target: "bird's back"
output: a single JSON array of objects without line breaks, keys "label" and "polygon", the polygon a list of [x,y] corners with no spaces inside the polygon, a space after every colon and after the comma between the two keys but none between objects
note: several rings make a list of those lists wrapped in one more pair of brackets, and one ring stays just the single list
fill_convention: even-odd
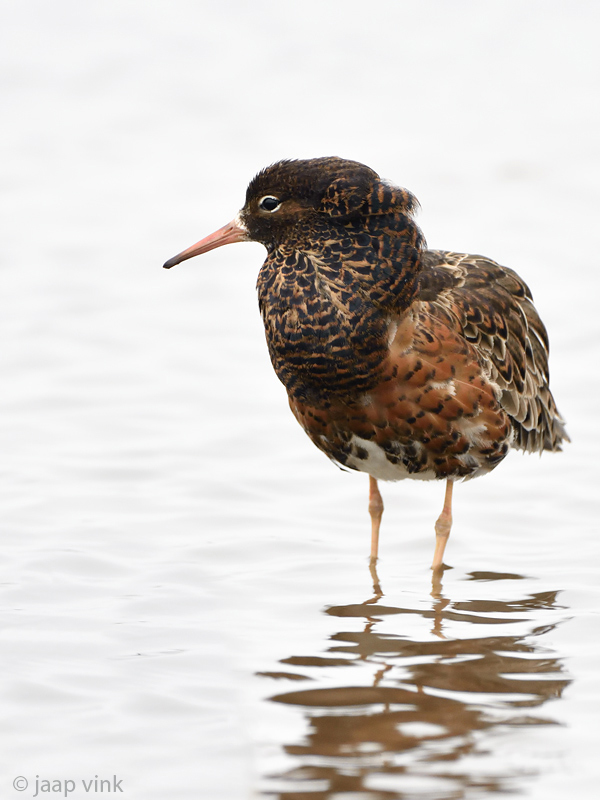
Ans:
[{"label": "bird's back", "polygon": [[514,271],[482,256],[427,249],[422,255],[422,268],[417,303],[423,303],[431,317],[447,319],[476,351],[483,374],[498,387],[500,404],[509,416],[514,431],[512,446],[527,451],[560,450],[562,441],[569,440],[549,387],[549,345],[547,332],[534,306],[529,288]]}]

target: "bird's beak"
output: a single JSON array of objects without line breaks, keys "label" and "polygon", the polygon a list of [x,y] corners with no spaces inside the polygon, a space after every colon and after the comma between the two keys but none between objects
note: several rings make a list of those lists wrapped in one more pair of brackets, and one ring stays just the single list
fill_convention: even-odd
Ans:
[{"label": "bird's beak", "polygon": [[238,215],[234,220],[167,261],[163,265],[164,269],[169,269],[183,261],[224,245],[236,242],[245,241],[250,241],[248,231]]}]

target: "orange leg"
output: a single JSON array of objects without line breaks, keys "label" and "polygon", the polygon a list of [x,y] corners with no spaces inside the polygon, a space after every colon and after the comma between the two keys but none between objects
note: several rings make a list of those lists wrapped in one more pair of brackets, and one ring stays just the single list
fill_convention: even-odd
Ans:
[{"label": "orange leg", "polygon": [[444,552],[451,528],[452,522],[452,499],[453,481],[447,479],[443,510],[435,524],[436,542],[432,566],[433,570],[439,569],[442,565]]},{"label": "orange leg", "polygon": [[370,558],[371,562],[377,561],[378,553],[379,532],[384,506],[383,501],[379,491],[376,479],[369,475],[369,499],[368,508],[371,518],[371,551]]}]

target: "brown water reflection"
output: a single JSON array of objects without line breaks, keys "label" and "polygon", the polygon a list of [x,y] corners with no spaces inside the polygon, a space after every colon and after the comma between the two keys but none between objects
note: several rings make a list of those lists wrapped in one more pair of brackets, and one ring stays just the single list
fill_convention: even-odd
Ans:
[{"label": "brown water reflection", "polygon": [[[296,670],[260,674],[274,678],[307,679],[327,685],[289,691],[272,696],[271,701],[303,709],[309,729],[303,740],[284,744],[285,753],[298,763],[284,773],[270,776],[263,796],[293,800],[335,800],[347,796],[353,800],[380,800],[394,798],[461,798],[518,790],[536,774],[537,767],[510,766],[494,754],[494,742],[526,727],[555,724],[549,707],[541,711],[545,703],[560,696],[569,682],[560,658],[550,651],[542,640],[564,617],[555,590],[520,596],[517,589],[524,576],[493,573],[471,573],[474,591],[488,581],[514,581],[515,597],[509,601],[474,599],[454,603],[443,594],[441,583],[434,585],[429,609],[385,606],[377,578],[374,574],[375,596],[366,602],[327,608],[325,613],[340,620],[340,631],[333,636],[325,655],[288,656],[280,662]],[[395,631],[402,630],[396,615],[417,615],[428,620],[429,637],[421,640],[389,631],[391,617],[396,616]],[[364,618],[364,629],[350,631],[343,621]],[[445,633],[450,625],[454,635]]]}]

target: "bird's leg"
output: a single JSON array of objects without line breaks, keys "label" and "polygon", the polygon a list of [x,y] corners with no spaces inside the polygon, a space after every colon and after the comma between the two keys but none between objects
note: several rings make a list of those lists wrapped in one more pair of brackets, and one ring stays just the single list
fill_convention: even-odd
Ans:
[{"label": "bird's leg", "polygon": [[452,500],[453,480],[447,480],[443,510],[435,524],[436,542],[432,566],[431,568],[435,570],[441,567],[445,548],[450,533],[452,522]]},{"label": "bird's leg", "polygon": [[384,508],[383,500],[379,491],[376,479],[369,475],[369,499],[368,508],[371,518],[371,549],[370,558],[371,562],[376,562],[378,555],[378,546],[380,525]]}]

